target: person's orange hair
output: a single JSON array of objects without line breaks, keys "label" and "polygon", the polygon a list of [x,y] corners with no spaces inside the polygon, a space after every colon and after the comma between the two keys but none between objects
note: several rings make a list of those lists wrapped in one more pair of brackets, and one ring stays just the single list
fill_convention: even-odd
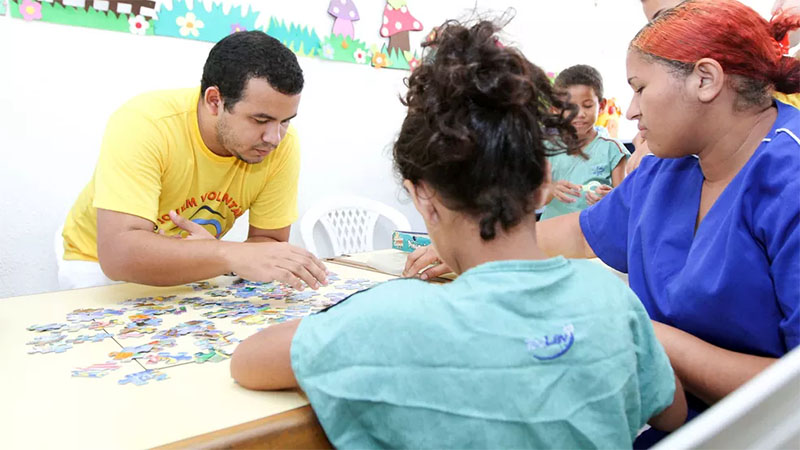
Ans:
[{"label": "person's orange hair", "polygon": [[704,57],[718,61],[725,73],[772,84],[777,91],[789,94],[800,92],[800,61],[785,54],[780,43],[789,32],[800,27],[800,15],[795,11],[782,12],[768,21],[750,8],[734,0],[688,0],[660,15],[638,33],[631,43],[632,47],[646,54],[664,60],[688,64],[693,64]]}]

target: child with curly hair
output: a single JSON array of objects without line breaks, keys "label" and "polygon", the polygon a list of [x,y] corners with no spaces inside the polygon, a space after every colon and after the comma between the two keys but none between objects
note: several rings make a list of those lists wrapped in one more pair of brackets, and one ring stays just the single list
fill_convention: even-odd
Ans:
[{"label": "child with curly hair", "polygon": [[242,342],[232,356],[231,375],[245,388],[266,390],[300,387],[306,394],[329,440],[335,447],[468,448],[630,448],[637,431],[646,423],[669,431],[683,422],[686,412],[683,391],[638,299],[618,278],[594,263],[547,257],[537,244],[534,210],[543,204],[548,178],[546,155],[578,145],[568,119],[550,109],[565,107],[542,70],[528,61],[517,49],[497,44],[497,25],[484,20],[470,27],[451,21],[439,28],[421,65],[410,75],[404,103],[409,109],[393,149],[395,167],[422,218],[443,261],[461,276],[451,283],[437,286],[413,278],[390,281],[352,296],[328,310],[299,320],[273,325]]}]

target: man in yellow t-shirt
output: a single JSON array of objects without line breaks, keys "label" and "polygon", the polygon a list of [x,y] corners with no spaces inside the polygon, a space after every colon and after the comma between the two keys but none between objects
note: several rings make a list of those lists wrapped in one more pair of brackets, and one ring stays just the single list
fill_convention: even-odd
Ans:
[{"label": "man in yellow t-shirt", "polygon": [[[231,272],[251,280],[264,281],[280,280],[301,289],[302,282],[313,288],[326,284],[325,266],[311,253],[287,243],[291,225],[297,218],[297,188],[300,160],[298,137],[289,123],[297,114],[304,77],[294,54],[275,39],[261,32],[236,32],[214,45],[204,66],[201,88],[151,92],[134,98],[114,113],[108,123],[94,175],[71,209],[64,226],[64,260],[59,263],[59,278],[62,288],[84,287],[119,280],[154,285],[172,285],[200,280]],[[245,243],[219,241],[239,216],[249,210],[249,234]]]}]

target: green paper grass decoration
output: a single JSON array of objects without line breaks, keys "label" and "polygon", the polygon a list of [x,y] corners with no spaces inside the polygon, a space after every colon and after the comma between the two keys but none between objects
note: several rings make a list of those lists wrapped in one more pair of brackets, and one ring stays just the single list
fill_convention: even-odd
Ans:
[{"label": "green paper grass decoration", "polygon": [[411,69],[402,50],[392,49],[387,52],[385,43],[381,48],[381,52],[387,55],[388,64],[386,68],[407,70]]},{"label": "green paper grass decoration", "polygon": [[[341,35],[330,35],[322,41],[319,57],[323,59],[360,64],[365,64],[369,62],[369,51],[366,43],[357,39],[351,39],[350,37]],[[360,62],[358,56],[360,56]]]},{"label": "green paper grass decoration", "polygon": [[[84,27],[129,33],[131,28],[128,20],[131,16],[127,14],[116,15],[115,13],[96,10],[92,8],[87,9],[64,6],[58,3],[53,3],[41,2],[41,21],[51,23]],[[19,11],[19,0],[11,0],[10,8],[11,16],[20,19],[25,18]],[[153,26],[149,26],[145,33],[147,35],[153,35]]]},{"label": "green paper grass decoration", "polygon": [[294,52],[302,56],[319,56],[321,49],[321,41],[317,34],[312,27],[302,27],[290,22],[285,24],[283,20],[279,21],[271,16],[269,25],[266,31],[267,34],[277,39],[289,48]]}]

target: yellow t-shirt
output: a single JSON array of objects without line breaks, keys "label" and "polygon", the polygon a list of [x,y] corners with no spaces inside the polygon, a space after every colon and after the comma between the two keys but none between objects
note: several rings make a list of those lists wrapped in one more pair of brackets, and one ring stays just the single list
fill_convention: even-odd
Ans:
[{"label": "yellow t-shirt", "polygon": [[793,106],[800,109],[800,94],[787,94],[775,92],[774,97],[778,100],[782,102]]},{"label": "yellow t-shirt", "polygon": [[200,88],[150,92],[133,98],[112,115],[106,128],[98,162],[92,179],[79,196],[67,217],[63,232],[66,260],[97,261],[97,208],[131,214],[151,221],[169,236],[181,232],[171,221],[167,213],[173,208],[182,216],[202,225],[214,236],[221,237],[232,227],[235,219],[250,209],[249,221],[252,226],[263,229],[278,229],[291,225],[297,218],[297,187],[300,163],[299,139],[291,125],[277,149],[258,164],[248,164],[233,156],[223,158],[210,151],[201,138],[196,115]]}]

